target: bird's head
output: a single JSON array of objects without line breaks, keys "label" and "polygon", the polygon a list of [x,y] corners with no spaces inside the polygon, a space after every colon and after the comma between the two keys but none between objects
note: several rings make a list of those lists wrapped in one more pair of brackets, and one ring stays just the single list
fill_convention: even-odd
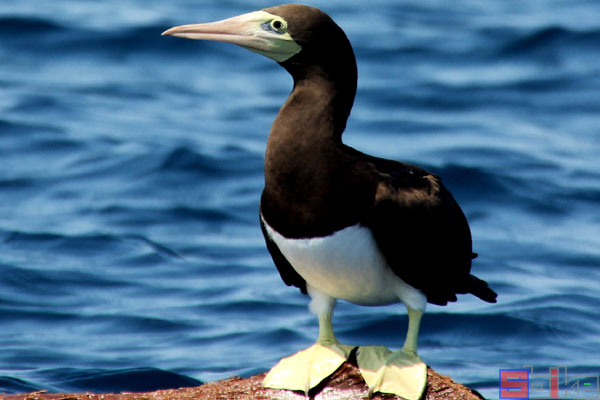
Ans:
[{"label": "bird's head", "polygon": [[218,41],[236,44],[272,59],[280,63],[283,63],[300,54],[303,59],[317,58],[338,49],[345,42],[352,51],[348,41],[343,32],[328,15],[316,8],[297,4],[287,4],[261,10],[214,22],[176,26],[167,30],[162,34],[192,39]]}]

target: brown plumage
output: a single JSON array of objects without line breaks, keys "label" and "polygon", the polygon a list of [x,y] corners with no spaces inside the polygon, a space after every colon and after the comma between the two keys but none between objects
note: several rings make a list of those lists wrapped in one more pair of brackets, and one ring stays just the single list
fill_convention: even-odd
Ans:
[{"label": "brown plumage", "polygon": [[[287,238],[324,237],[349,226],[359,224],[370,229],[382,254],[390,267],[402,280],[423,292],[431,303],[443,305],[456,299],[456,294],[471,293],[488,302],[495,302],[496,295],[485,282],[469,274],[473,257],[470,229],[462,210],[438,177],[417,166],[369,156],[343,144],[341,138],[355,97],[357,78],[356,63],[352,48],[344,32],[324,13],[308,6],[285,5],[264,10],[287,20],[289,33],[303,50],[280,64],[294,77],[294,88],[273,123],[267,147],[265,165],[265,187],[261,199],[261,215],[272,228]],[[306,294],[306,283],[285,258],[263,228],[268,249],[285,283],[299,288]]]}]

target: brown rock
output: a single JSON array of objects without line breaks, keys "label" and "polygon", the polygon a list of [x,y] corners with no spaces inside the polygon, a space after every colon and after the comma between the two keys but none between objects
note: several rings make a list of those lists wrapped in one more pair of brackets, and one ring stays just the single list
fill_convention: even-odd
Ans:
[{"label": "brown rock", "polygon": [[[60,394],[41,392],[13,395],[0,395],[1,400],[206,400],[234,400],[241,399],[264,400],[303,400],[307,397],[302,393],[283,390],[266,389],[261,386],[265,373],[248,378],[242,378],[236,377],[214,382],[207,383],[198,387],[163,390],[145,393],[95,394],[88,393],[76,394]],[[320,385],[311,391],[310,398],[317,400],[359,400],[368,399],[368,389],[356,366],[350,363],[345,363],[338,371]],[[423,400],[480,400],[484,398],[477,392],[455,382],[450,378],[439,374],[428,367],[428,386]],[[399,398],[395,396],[377,393],[373,398],[390,400]]]}]

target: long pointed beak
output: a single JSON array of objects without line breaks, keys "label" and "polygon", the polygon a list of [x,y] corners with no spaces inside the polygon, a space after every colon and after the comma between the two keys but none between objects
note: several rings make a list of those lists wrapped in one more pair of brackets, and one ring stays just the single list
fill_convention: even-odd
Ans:
[{"label": "long pointed beak", "polygon": [[295,42],[287,32],[281,34],[265,28],[276,16],[263,11],[257,11],[219,21],[206,23],[183,25],[174,27],[165,31],[161,34],[191,39],[217,41],[236,44],[280,62],[289,58],[301,50],[300,46]]},{"label": "long pointed beak", "polygon": [[260,40],[253,35],[253,30],[256,24],[251,20],[247,18],[248,14],[247,14],[215,22],[183,25],[170,28],[162,33],[162,35],[168,35],[191,39],[227,42],[243,46],[260,45]]}]

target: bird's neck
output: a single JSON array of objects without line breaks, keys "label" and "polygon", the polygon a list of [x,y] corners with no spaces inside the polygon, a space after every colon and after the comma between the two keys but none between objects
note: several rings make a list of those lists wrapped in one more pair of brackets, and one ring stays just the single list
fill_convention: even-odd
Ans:
[{"label": "bird's neck", "polygon": [[[282,117],[287,118],[292,115],[297,119],[301,119],[305,122],[301,126],[312,127],[311,132],[317,133],[322,137],[327,136],[335,140],[340,141],[353,105],[357,84],[357,74],[355,56],[351,53],[344,57],[334,58],[330,60],[326,60],[321,64],[306,64],[302,61],[284,66],[294,78],[294,88],[275,121],[271,134],[277,133],[276,130],[280,128],[278,121]],[[303,135],[309,133],[305,129]]]},{"label": "bird's neck", "polygon": [[[341,139],[353,102],[356,90],[356,65],[352,56],[350,65],[345,64],[345,68],[331,69],[320,67],[304,67],[300,70],[294,70],[292,65],[284,65],[294,76],[294,88],[274,121],[267,146],[265,161],[265,189],[261,198],[261,212],[271,226],[289,237],[324,235],[348,223],[346,210],[359,200],[347,199],[342,189],[345,183],[352,180],[351,173],[352,168],[348,161]],[[332,203],[345,205],[332,208]],[[324,230],[315,230],[318,225]]]},{"label": "bird's neck", "polygon": [[333,187],[330,183],[346,179],[348,168],[337,161],[336,155],[343,151],[341,137],[351,110],[356,88],[356,73],[348,75],[347,71],[342,71],[335,76],[317,68],[300,75],[294,75],[294,89],[276,117],[272,127],[267,146],[265,161],[265,190],[262,200],[264,213],[268,207],[270,218],[282,204],[297,209],[298,215],[292,218],[298,222],[307,216],[301,212],[307,206],[317,216],[320,205],[313,204],[316,199],[336,197],[330,192]]},{"label": "bird's neck", "polygon": [[272,126],[267,147],[267,162],[270,158],[281,157],[278,153],[282,151],[292,151],[289,156],[297,155],[301,157],[304,150],[314,152],[321,146],[341,146],[341,137],[344,130],[353,105],[357,85],[356,64],[352,55],[351,62],[316,66],[306,66],[298,67],[294,64],[285,66],[294,78],[294,89],[280,110]]}]

